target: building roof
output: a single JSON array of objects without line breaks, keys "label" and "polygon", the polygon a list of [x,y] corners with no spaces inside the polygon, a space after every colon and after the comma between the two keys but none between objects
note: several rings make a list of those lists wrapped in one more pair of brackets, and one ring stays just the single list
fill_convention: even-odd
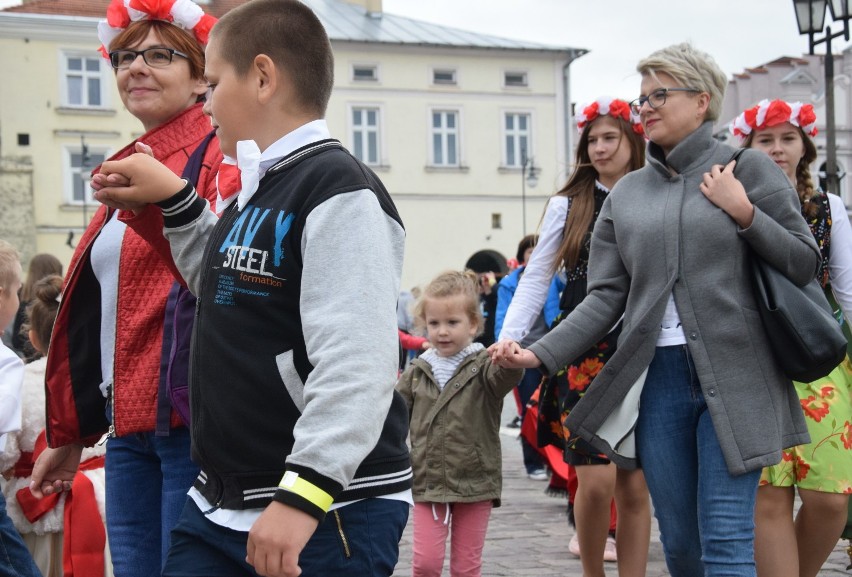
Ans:
[{"label": "building roof", "polygon": [[[497,37],[425,22],[385,12],[370,14],[364,7],[341,0],[303,0],[319,17],[332,41],[376,43],[444,47],[465,47],[487,49],[559,52],[571,53],[572,58],[585,54],[586,50]],[[26,0],[23,4],[6,8],[3,12],[101,18],[105,16],[109,0]],[[242,4],[247,0],[208,0],[203,6],[205,11],[218,17],[237,6]]]}]

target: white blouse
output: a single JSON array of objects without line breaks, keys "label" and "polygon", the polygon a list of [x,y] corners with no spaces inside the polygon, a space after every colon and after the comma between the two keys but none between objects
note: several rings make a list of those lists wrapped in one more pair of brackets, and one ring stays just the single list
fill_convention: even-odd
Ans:
[{"label": "white blouse", "polygon": [[852,314],[852,230],[846,209],[841,198],[833,194],[828,194],[829,201],[832,218],[831,238],[828,267],[832,290],[847,322],[852,321],[849,315]]},{"label": "white blouse", "polygon": [[541,314],[553,278],[552,267],[562,241],[569,206],[568,197],[561,195],[554,195],[548,201],[539,234],[539,239],[530,257],[508,309],[498,340],[510,340],[519,342],[527,335],[535,320]]}]

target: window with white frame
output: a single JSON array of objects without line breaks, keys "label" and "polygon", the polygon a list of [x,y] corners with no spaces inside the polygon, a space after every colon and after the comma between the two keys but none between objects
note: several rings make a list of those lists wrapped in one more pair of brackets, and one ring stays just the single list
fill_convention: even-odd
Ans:
[{"label": "window with white frame", "polygon": [[102,149],[96,150],[86,146],[85,159],[82,146],[66,146],[64,153],[65,160],[64,164],[65,182],[65,199],[68,204],[82,204],[85,198],[85,203],[93,203],[92,191],[90,185],[91,171],[105,160],[107,151]]},{"label": "window with white frame", "polygon": [[353,107],[351,111],[352,131],[352,153],[361,161],[369,165],[378,165],[380,161],[380,144],[379,140],[380,130],[380,109],[376,107]]},{"label": "window with white frame", "polygon": [[460,166],[458,149],[459,137],[459,113],[455,110],[433,110],[431,114],[431,161],[434,166]]},{"label": "window with white frame", "polygon": [[378,67],[374,65],[354,65],[352,68],[352,77],[354,81],[361,81],[374,82],[378,80]]},{"label": "window with white frame", "polygon": [[504,122],[505,164],[508,167],[521,167],[524,160],[524,156],[529,157],[530,153],[531,129],[531,115],[527,113],[510,112],[505,113]]},{"label": "window with white frame", "polygon": [[509,87],[528,87],[528,77],[526,72],[520,71],[506,71],[504,74],[504,86]]},{"label": "window with white frame", "polygon": [[62,99],[64,106],[86,108],[103,108],[107,106],[108,80],[105,76],[107,71],[106,60],[99,55],[90,53],[81,53],[65,52],[63,56],[63,75],[62,79],[63,91]]}]

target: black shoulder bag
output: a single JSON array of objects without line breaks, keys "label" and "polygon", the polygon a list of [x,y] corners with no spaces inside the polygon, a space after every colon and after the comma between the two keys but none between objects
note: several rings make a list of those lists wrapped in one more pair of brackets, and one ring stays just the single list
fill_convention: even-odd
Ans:
[{"label": "black shoulder bag", "polygon": [[[788,378],[801,382],[812,382],[829,374],[845,358],[847,341],[836,319],[821,287],[815,278],[802,288],[798,286],[752,251],[750,264],[757,307],[771,348],[777,363]],[[744,149],[739,149],[730,160],[737,160]]]}]

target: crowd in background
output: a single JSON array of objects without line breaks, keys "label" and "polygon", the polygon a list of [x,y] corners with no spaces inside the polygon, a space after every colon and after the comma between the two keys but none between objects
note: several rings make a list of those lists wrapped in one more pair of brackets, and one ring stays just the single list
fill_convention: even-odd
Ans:
[{"label": "crowd in background", "polygon": [[[605,576],[605,562],[617,562],[621,577],[645,576],[653,505],[669,572],[672,576],[815,577],[845,529],[852,482],[852,366],[848,358],[814,383],[792,382],[778,367],[757,312],[747,264],[760,257],[800,287],[816,277],[844,321],[852,311],[852,229],[843,202],[814,183],[816,117],[811,104],[768,99],[742,112],[731,128],[746,150],[739,156],[712,135],[728,80],[711,56],[685,43],[664,48],[639,61],[639,99],[602,98],[577,108],[578,145],[571,175],[547,203],[537,234],[520,238],[513,264],[454,263],[424,286],[400,291],[404,227],[380,179],[331,138],[323,118],[334,76],[330,46],[314,13],[295,0],[252,0],[217,22],[190,0],[163,3],[165,13],[131,11],[117,0],[98,32],[125,106],[146,131],[97,169],[92,184],[102,204],[77,246],[66,276],[53,255],[33,255],[24,276],[17,249],[0,240],[0,323],[7,331],[0,352],[0,466],[4,473],[0,541],[14,575],[203,575],[391,575],[411,509],[414,577],[442,575],[446,555],[452,577],[480,576],[489,517],[502,500],[500,417],[511,392],[526,476],[564,497],[575,532],[564,551],[581,559],[584,577]],[[279,267],[276,274],[229,276],[259,241],[275,248],[257,266]],[[372,262],[329,289],[324,275],[358,259],[348,251],[371,253]],[[242,30],[264,20],[282,28],[259,33],[245,49]],[[341,218],[359,222],[351,236],[338,226]]]}]

